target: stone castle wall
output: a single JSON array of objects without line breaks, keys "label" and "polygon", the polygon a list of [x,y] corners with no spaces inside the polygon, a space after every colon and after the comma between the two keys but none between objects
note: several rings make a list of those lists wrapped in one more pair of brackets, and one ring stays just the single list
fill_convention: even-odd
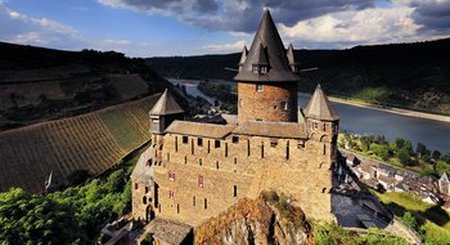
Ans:
[{"label": "stone castle wall", "polygon": [[[236,203],[239,198],[245,197],[256,198],[261,190],[276,190],[293,196],[308,217],[327,220],[332,220],[329,190],[331,189],[331,165],[334,148],[329,136],[319,130],[312,134],[310,140],[284,139],[273,139],[265,137],[255,137],[241,136],[237,138],[231,135],[222,140],[172,134],[161,136],[160,144],[154,144],[155,151],[154,170],[154,180],[158,187],[158,203],[154,203],[154,209],[157,215],[187,223],[195,227],[212,216],[216,216],[230,206]],[[142,191],[133,193],[133,202],[142,203]],[[138,208],[143,216],[145,208]]]},{"label": "stone castle wall", "polygon": [[[263,86],[262,91],[258,92],[256,88],[256,83],[249,83],[239,82],[237,86],[238,88],[238,120],[240,124],[242,124],[249,120],[277,121],[280,122],[297,122],[297,91],[295,83],[257,83]],[[288,103],[286,109],[284,103]]]}]

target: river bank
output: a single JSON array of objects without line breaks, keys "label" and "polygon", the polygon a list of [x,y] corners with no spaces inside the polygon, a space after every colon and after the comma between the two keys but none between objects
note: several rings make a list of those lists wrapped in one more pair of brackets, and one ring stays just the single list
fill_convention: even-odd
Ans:
[{"label": "river bank", "polygon": [[[329,96],[328,97],[331,102],[350,105],[358,107],[372,109],[381,111],[395,114],[405,116],[426,119],[433,120],[443,122],[450,123],[450,116],[446,116],[442,115],[409,110],[401,108],[391,107],[385,107],[378,105],[366,102],[350,99],[346,99]],[[300,92],[297,94],[304,96],[311,96],[307,93]]]}]

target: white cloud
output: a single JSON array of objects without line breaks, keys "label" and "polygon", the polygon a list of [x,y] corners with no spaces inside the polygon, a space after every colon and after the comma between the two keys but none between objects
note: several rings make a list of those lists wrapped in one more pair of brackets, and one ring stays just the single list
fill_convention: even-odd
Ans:
[{"label": "white cloud", "polygon": [[205,52],[224,53],[237,52],[242,51],[242,50],[245,44],[246,46],[246,41],[244,40],[239,40],[232,43],[218,44],[207,45],[200,48],[201,51]]},{"label": "white cloud", "polygon": [[56,22],[56,21],[45,18],[37,18],[31,17],[13,10],[7,9],[6,10],[9,15],[11,19],[19,20],[25,23],[26,23],[39,26],[53,32],[57,32],[58,33],[74,35],[75,34],[79,32],[73,27]]},{"label": "white cloud", "polygon": [[279,27],[281,34],[287,39],[298,43],[303,41],[309,43],[338,43],[351,45],[358,44],[368,44],[390,42],[398,42],[422,40],[428,37],[417,36],[417,30],[421,27],[414,22],[411,16],[414,10],[412,7],[397,5],[390,8],[371,8],[358,11],[345,11],[321,16],[307,20],[301,21],[291,27],[280,24]]}]

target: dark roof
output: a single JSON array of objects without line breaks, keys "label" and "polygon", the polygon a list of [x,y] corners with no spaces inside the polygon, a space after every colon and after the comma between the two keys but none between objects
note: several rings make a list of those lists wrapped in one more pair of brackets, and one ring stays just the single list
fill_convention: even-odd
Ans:
[{"label": "dark roof", "polygon": [[151,115],[164,115],[175,114],[184,113],[184,111],[178,104],[167,89],[164,92],[153,107],[149,113]]},{"label": "dark roof", "polygon": [[186,224],[181,223],[174,221],[157,217],[153,220],[146,226],[145,231],[148,233],[153,233],[153,236],[157,239],[165,242],[171,244],[177,245],[182,243],[192,230],[192,227]]},{"label": "dark roof", "polygon": [[287,50],[287,54],[286,54],[287,56],[289,65],[297,65],[297,63],[295,59],[295,55],[293,46],[294,45],[290,44]]},{"label": "dark roof", "polygon": [[280,138],[289,138],[306,139],[307,135],[305,129],[304,124],[301,124],[293,122],[279,122],[257,121],[248,121],[243,124],[236,127],[232,132],[233,134],[255,136],[269,137]]},{"label": "dark roof", "polygon": [[210,138],[221,139],[228,135],[234,128],[236,126],[230,125],[223,125],[207,123],[192,122],[186,121],[181,121],[177,120],[172,122],[169,127],[164,131],[167,133],[171,133],[185,135],[197,136]]},{"label": "dark roof", "polygon": [[339,118],[328,99],[324,92],[322,90],[320,84],[316,87],[316,88],[309,102],[304,111],[306,117],[308,118],[312,118],[320,120],[332,121],[339,120]]},{"label": "dark roof", "polygon": [[244,45],[244,46],[241,57],[239,63],[240,66],[244,64],[248,54],[248,50],[246,45]]},{"label": "dark roof", "polygon": [[[273,82],[290,82],[299,81],[299,77],[291,71],[286,54],[286,51],[277,29],[268,9],[264,11],[263,17],[260,23],[249,52],[242,68],[236,76],[234,80],[241,81],[250,81]],[[268,65],[268,73],[260,74],[252,72],[252,66],[255,64],[261,64],[265,58]]]}]

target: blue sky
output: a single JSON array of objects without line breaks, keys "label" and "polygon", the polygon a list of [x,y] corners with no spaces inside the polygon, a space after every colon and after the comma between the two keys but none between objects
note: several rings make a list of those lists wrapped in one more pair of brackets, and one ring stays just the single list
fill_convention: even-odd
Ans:
[{"label": "blue sky", "polygon": [[285,43],[293,43],[296,48],[347,48],[357,45],[428,40],[446,37],[450,35],[450,0],[295,0],[289,1],[269,0],[90,0],[0,0],[0,40],[10,42],[72,50],[79,50],[86,48],[124,52],[127,56],[140,57],[177,55],[191,55],[211,53],[226,53],[240,51],[244,44],[250,45],[264,6],[269,6]]}]

